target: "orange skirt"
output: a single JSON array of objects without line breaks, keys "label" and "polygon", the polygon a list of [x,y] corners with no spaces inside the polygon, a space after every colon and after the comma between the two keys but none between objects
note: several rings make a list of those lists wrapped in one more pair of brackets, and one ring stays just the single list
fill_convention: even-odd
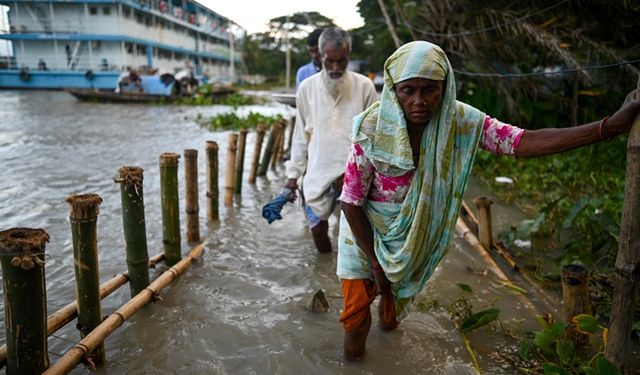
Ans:
[{"label": "orange skirt", "polygon": [[344,331],[350,332],[359,327],[370,313],[370,306],[376,298],[376,288],[375,284],[372,280],[364,279],[342,279],[342,289],[344,304],[344,309],[340,316],[340,321],[343,325]]}]

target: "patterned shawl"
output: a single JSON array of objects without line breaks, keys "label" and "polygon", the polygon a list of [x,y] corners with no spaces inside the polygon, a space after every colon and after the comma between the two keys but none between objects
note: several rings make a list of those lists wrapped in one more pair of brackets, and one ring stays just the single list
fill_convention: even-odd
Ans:
[{"label": "patterned shawl", "polygon": [[[388,176],[401,176],[414,168],[406,121],[393,89],[394,84],[410,78],[424,78],[445,81],[442,103],[425,128],[421,143],[420,160],[404,203],[376,202],[368,200],[364,207],[373,228],[375,253],[392,286],[398,318],[406,316],[411,298],[420,292],[448,248],[479,141],[485,115],[477,109],[457,101],[454,74],[445,53],[436,45],[421,40],[402,45],[384,64],[384,85],[380,101],[354,119],[353,142],[359,144],[378,172]],[[358,248],[346,220],[342,214],[339,240],[338,276],[348,279],[359,278],[373,278],[367,256]]]}]

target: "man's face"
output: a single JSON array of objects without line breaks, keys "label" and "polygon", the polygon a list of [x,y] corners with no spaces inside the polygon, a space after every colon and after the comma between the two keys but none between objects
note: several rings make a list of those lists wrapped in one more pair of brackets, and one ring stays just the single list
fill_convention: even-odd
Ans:
[{"label": "man's face", "polygon": [[307,46],[307,50],[312,59],[313,63],[316,67],[320,67],[322,66],[321,57],[318,45],[313,45],[315,46]]},{"label": "man's face", "polygon": [[338,79],[342,77],[347,68],[349,60],[349,50],[347,46],[341,47],[326,47],[322,55],[322,59],[323,69],[327,71],[329,75],[333,79]]}]

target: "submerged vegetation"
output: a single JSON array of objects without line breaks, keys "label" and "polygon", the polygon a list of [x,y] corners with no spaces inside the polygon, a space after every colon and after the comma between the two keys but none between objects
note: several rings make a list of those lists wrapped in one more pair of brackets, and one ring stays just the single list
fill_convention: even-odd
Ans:
[{"label": "submerged vegetation", "polygon": [[253,129],[257,127],[257,125],[262,124],[269,126],[276,122],[280,122],[284,120],[283,115],[270,116],[266,116],[259,113],[251,112],[245,117],[240,117],[234,112],[229,112],[210,117],[203,116],[200,114],[195,118],[195,122],[201,126],[209,128],[212,131],[236,130],[243,129]]}]

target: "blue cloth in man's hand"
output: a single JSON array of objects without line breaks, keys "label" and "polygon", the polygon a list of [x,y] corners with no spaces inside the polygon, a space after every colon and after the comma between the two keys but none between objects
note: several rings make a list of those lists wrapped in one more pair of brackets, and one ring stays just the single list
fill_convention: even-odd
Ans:
[{"label": "blue cloth in man's hand", "polygon": [[281,212],[286,203],[288,202],[294,192],[290,189],[285,187],[282,192],[262,207],[262,216],[267,220],[269,224],[276,220],[282,220]]}]

